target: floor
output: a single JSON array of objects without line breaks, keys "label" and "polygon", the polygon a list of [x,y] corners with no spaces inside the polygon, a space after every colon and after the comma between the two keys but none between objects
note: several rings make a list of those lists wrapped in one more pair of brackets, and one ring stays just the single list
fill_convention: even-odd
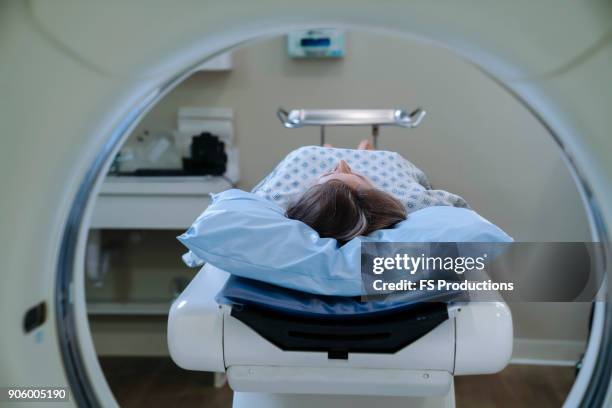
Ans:
[{"label": "floor", "polygon": [[485,408],[494,407],[498,408],[533,407],[543,408],[550,407],[561,407],[575,379],[575,369],[571,367],[537,366],[530,365],[510,365],[500,373],[493,375],[471,376],[459,376],[455,377],[457,408]]},{"label": "floor", "polygon": [[[232,396],[231,391],[227,386],[219,389],[212,388],[212,377],[209,373],[191,372],[179,369],[168,358],[140,358],[104,357],[99,360],[111,388],[121,407],[131,408],[188,407],[225,408],[231,407]],[[455,377],[457,407],[462,408],[519,407],[556,408],[561,406],[572,385],[574,378],[574,369],[569,367],[511,365],[497,375]]]}]

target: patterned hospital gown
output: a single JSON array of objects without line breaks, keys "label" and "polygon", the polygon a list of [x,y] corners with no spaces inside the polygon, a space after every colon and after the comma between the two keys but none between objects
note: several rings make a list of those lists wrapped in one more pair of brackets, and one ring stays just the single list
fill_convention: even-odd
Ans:
[{"label": "patterned hospital gown", "polygon": [[443,190],[433,190],[424,173],[413,164],[395,152],[375,150],[373,151],[322,147],[316,146],[305,146],[293,151],[281,161],[272,172],[253,189],[252,193],[270,200],[286,209],[291,202],[296,199],[315,182],[320,175],[333,169],[341,159],[345,160],[355,172],[367,177],[376,187],[392,195],[404,204],[408,212],[413,212],[420,209],[433,206],[452,206],[469,208],[468,204],[461,197]]}]

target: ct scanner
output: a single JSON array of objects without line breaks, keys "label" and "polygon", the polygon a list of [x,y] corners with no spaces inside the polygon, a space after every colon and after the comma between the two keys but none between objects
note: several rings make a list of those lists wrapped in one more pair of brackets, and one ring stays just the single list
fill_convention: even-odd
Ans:
[{"label": "ct scanner", "polygon": [[[142,115],[204,59],[255,37],[282,33],[291,29],[325,25],[381,30],[439,43],[478,66],[517,97],[547,127],[565,155],[590,216],[593,239],[605,243],[609,259],[612,234],[612,138],[609,133],[612,126],[612,4],[604,0],[583,2],[550,0],[501,2],[467,0],[462,2],[392,1],[382,3],[369,1],[315,0],[308,2],[263,0],[258,2],[135,1],[129,2],[4,2],[0,9],[0,107],[0,177],[3,193],[0,202],[1,269],[0,308],[0,386],[70,386],[73,406],[112,406],[116,404],[98,364],[89,331],[85,307],[83,267],[86,235],[94,196],[115,152]],[[595,304],[593,324],[584,363],[565,405],[591,407],[612,405],[612,304],[602,299]],[[605,274],[605,262],[599,268]]]}]

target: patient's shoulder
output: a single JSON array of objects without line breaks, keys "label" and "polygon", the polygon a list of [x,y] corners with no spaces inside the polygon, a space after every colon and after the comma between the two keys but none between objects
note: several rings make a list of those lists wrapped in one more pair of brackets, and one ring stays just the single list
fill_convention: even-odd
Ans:
[{"label": "patient's shoulder", "polygon": [[302,146],[294,150],[290,153],[288,154],[300,153],[315,152],[321,149],[327,149],[324,147],[313,145],[305,145],[307,146]]}]

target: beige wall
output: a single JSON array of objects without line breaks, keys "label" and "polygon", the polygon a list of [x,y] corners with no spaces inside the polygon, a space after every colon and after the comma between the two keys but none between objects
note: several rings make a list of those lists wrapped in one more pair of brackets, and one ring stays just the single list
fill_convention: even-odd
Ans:
[{"label": "beige wall", "polygon": [[[286,55],[284,38],[265,40],[235,51],[233,71],[219,73],[203,72],[195,74],[169,94],[143,121],[135,131],[170,129],[176,127],[176,113],[179,106],[233,107],[235,111],[235,126],[241,157],[241,187],[248,190],[291,150],[299,146],[318,143],[318,128],[288,130],[283,128],[274,115],[277,107],[348,108],[425,107],[429,113],[422,126],[415,130],[385,128],[381,129],[380,148],[397,151],[422,168],[436,187],[460,194],[481,214],[496,223],[519,241],[576,241],[588,239],[588,226],[576,189],[555,145],[543,127],[503,89],[472,66],[440,49],[384,36],[360,33],[348,33],[347,57],[337,60],[293,60]],[[581,339],[585,336],[588,305],[548,304],[513,304],[516,336],[534,338]],[[370,131],[366,128],[333,128],[328,130],[329,142],[341,147],[353,146]]]}]

